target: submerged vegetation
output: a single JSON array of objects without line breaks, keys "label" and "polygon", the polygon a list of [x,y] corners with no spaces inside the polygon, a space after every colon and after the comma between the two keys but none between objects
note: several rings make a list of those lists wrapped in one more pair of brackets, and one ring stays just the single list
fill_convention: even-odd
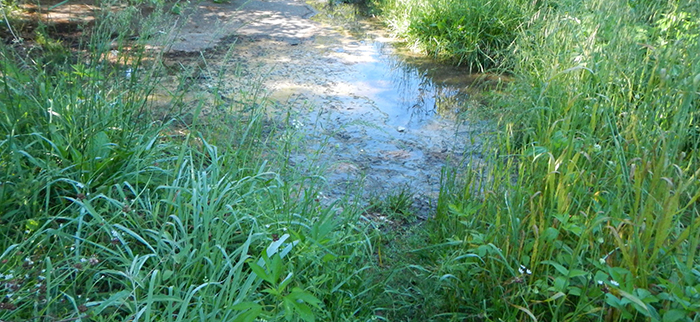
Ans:
[{"label": "submerged vegetation", "polygon": [[[323,173],[313,176],[287,166],[288,156],[301,142],[293,127],[265,112],[266,99],[246,92],[230,102],[219,100],[216,89],[199,88],[191,83],[191,69],[172,76],[163,64],[163,52],[147,48],[144,42],[160,36],[145,25],[135,41],[129,25],[137,11],[105,12],[79,41],[54,38],[47,29],[36,28],[33,46],[23,46],[12,30],[0,50],[0,320],[85,321],[278,321],[466,321],[645,320],[692,321],[700,319],[700,171],[698,166],[700,138],[700,5],[686,1],[529,1],[375,0],[375,8],[395,32],[426,51],[476,69],[506,70],[514,79],[503,90],[489,96],[492,113],[501,119],[487,146],[488,165],[463,173],[444,169],[436,216],[418,225],[410,210],[411,191],[405,188],[374,200],[367,210],[348,201],[324,206],[316,199]],[[366,212],[381,212],[403,224],[396,228],[373,222]],[[163,77],[177,78],[175,89],[158,87]]]}]

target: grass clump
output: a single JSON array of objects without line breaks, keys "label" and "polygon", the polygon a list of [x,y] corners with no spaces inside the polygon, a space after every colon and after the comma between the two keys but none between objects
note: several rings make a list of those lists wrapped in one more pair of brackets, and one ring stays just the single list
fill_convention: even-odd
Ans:
[{"label": "grass clump", "polygon": [[475,71],[483,71],[488,69],[507,68],[512,66],[510,52],[519,30],[530,18],[539,5],[530,1],[486,1],[442,0],[433,1],[419,0],[375,0],[371,5],[381,12],[381,18],[397,35],[405,40],[409,46],[422,51],[441,60],[466,66]]},{"label": "grass clump", "polygon": [[[435,320],[597,320],[612,321],[635,320],[694,321],[700,312],[698,304],[700,224],[697,122],[700,87],[699,26],[696,18],[700,13],[700,5],[681,1],[663,2],[591,1],[551,6],[530,21],[528,29],[519,33],[514,48],[514,82],[497,101],[502,112],[501,129],[493,138],[490,166],[445,178],[436,218],[429,223],[430,255],[418,262],[422,270],[415,274],[434,281],[447,295],[431,299],[432,307],[441,307],[431,318]],[[423,295],[428,288],[410,292]]]},{"label": "grass clump", "polygon": [[[352,207],[321,206],[314,198],[316,189],[307,179],[290,170],[280,171],[286,154],[271,147],[286,146],[274,120],[267,118],[262,97],[248,97],[229,104],[221,102],[210,112],[204,102],[211,93],[194,86],[179,86],[166,106],[152,100],[164,73],[158,52],[146,52],[144,44],[128,42],[129,28],[115,28],[128,19],[113,11],[96,23],[88,38],[68,49],[43,32],[41,42],[54,47],[29,53],[3,44],[0,53],[0,254],[0,320],[182,321],[327,320],[339,321],[372,316],[372,309],[360,307],[360,298],[374,288],[361,277],[372,249],[364,229],[353,222],[359,212]],[[198,92],[203,101],[184,101],[182,90]],[[58,52],[64,59],[45,58]],[[142,30],[142,40],[151,38]],[[183,73],[181,84],[189,79]],[[115,36],[119,47],[113,48]]]},{"label": "grass clump", "polygon": [[411,223],[415,216],[415,209],[413,209],[414,194],[411,192],[410,187],[403,186],[385,196],[377,197],[370,201],[366,212],[380,216],[385,216],[390,220],[404,224]]}]

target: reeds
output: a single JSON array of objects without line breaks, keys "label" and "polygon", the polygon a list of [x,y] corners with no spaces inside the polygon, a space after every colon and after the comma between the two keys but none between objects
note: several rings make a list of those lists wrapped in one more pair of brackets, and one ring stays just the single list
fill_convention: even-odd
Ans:
[{"label": "reeds", "polygon": [[[497,102],[504,112],[489,169],[455,175],[465,183],[449,179],[432,230],[444,239],[462,240],[458,258],[478,258],[475,265],[466,267],[455,262],[450,272],[459,281],[444,284],[464,300],[451,303],[443,309],[459,319],[480,314],[486,319],[582,320],[646,320],[691,321],[700,310],[695,303],[698,261],[699,187],[697,126],[700,61],[698,54],[700,30],[697,20],[688,18],[700,14],[699,5],[673,1],[662,4],[593,1],[542,9],[534,15],[514,46],[516,80]],[[456,246],[450,245],[439,254],[453,254]]]}]

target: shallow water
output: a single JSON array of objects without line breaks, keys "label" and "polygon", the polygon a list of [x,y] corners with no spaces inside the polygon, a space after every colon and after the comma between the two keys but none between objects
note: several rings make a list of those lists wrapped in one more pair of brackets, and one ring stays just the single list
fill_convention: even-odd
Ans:
[{"label": "shallow water", "polygon": [[[347,18],[330,15],[329,19],[317,19],[329,16],[328,12],[320,11],[314,21],[304,19],[300,28],[304,35],[296,38],[293,32],[287,32],[283,38],[257,32],[249,33],[242,31],[234,47],[234,54],[229,60],[210,63],[220,70],[235,71],[225,73],[221,94],[225,97],[232,97],[256,84],[275,102],[273,114],[290,119],[299,148],[288,161],[298,171],[312,173],[318,168],[324,169],[325,185],[320,196],[327,203],[343,197],[351,190],[361,189],[365,200],[407,189],[414,194],[415,204],[421,216],[429,217],[439,192],[440,175],[444,165],[463,170],[467,162],[480,163],[481,135],[489,128],[489,124],[469,118],[469,111],[477,106],[471,96],[478,92],[477,78],[463,69],[436,64],[404,50],[396,49],[392,40],[373,24],[351,17],[353,33],[347,32]],[[336,22],[344,20],[343,29]],[[301,24],[297,16],[295,25]]]},{"label": "shallow water", "polygon": [[393,49],[390,43],[375,39],[363,39],[328,44],[315,58],[297,61],[272,72],[273,76],[282,76],[285,80],[272,95],[283,101],[288,93],[287,100],[293,104],[303,103],[308,109],[308,115],[297,115],[300,124],[307,124],[303,129],[310,145],[306,152],[295,155],[292,161],[296,164],[307,164],[315,158],[327,162],[330,171],[326,175],[328,185],[325,195],[331,200],[343,195],[347,190],[359,184],[369,197],[399,191],[406,187],[416,194],[417,202],[425,207],[436,200],[439,189],[440,170],[447,165],[458,168],[482,149],[477,136],[486,128],[486,124],[460,118],[470,102],[465,90],[458,85],[438,83],[419,66],[407,64]]}]

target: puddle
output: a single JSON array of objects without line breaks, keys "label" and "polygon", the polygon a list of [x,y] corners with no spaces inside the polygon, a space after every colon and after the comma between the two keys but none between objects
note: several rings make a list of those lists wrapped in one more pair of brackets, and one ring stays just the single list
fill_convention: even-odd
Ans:
[{"label": "puddle", "polygon": [[[321,197],[326,204],[360,190],[364,192],[361,202],[407,189],[413,194],[420,217],[430,216],[439,192],[441,170],[447,165],[458,171],[468,162],[480,167],[481,135],[491,127],[488,123],[469,118],[467,111],[475,106],[473,97],[482,83],[498,83],[499,77],[472,75],[462,69],[436,64],[421,56],[396,48],[388,37],[371,21],[358,19],[352,6],[338,6],[333,15],[324,9],[326,4],[299,0],[232,0],[223,2],[202,1],[192,5],[180,14],[167,13],[159,18],[169,23],[154,24],[157,37],[146,47],[167,52],[166,67],[179,75],[184,65],[193,65],[186,84],[194,84],[197,89],[188,87],[183,96],[182,106],[206,96],[204,103],[212,108],[222,102],[240,102],[241,95],[265,96],[277,103],[271,104],[271,114],[278,116],[280,121],[289,117],[299,149],[289,157],[288,163],[299,173],[316,174],[318,169],[324,170],[325,185]],[[81,1],[75,6],[53,6],[46,15],[52,22],[67,24],[77,18],[91,20],[92,8]],[[174,76],[170,83],[164,81],[163,92],[151,95],[154,107],[173,108],[166,92],[180,86]],[[230,56],[225,54],[231,39],[236,39]],[[198,95],[215,89],[218,95]]]},{"label": "puddle", "polygon": [[481,147],[480,136],[490,125],[464,117],[472,100],[475,77],[464,70],[425,62],[405,54],[394,48],[392,40],[368,24],[362,24],[362,36],[352,35],[331,24],[303,19],[304,25],[299,23],[299,17],[294,17],[296,25],[303,31],[303,37],[296,38],[290,30],[281,38],[272,33],[239,32],[232,57],[226,61],[209,60],[209,69],[239,71],[225,74],[220,94],[233,97],[251,83],[250,75],[260,75],[261,87],[274,102],[278,116],[290,115],[301,147],[288,161],[297,170],[312,173],[316,166],[325,169],[325,185],[321,198],[329,203],[358,188],[364,191],[364,200],[408,188],[414,195],[415,203],[422,217],[429,216],[440,189],[440,172],[447,165],[459,169],[468,160],[478,164]]}]

